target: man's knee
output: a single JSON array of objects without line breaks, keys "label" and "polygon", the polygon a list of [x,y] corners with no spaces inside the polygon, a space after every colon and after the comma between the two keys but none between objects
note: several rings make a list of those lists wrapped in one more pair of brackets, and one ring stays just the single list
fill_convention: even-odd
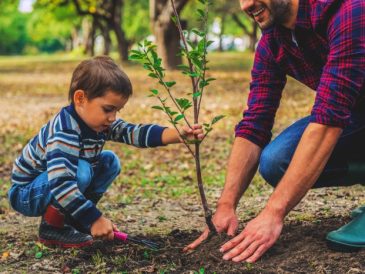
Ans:
[{"label": "man's knee", "polygon": [[285,172],[286,168],[286,163],[285,158],[281,155],[277,153],[269,146],[267,146],[263,151],[260,158],[259,167],[259,172],[261,175],[271,186],[276,187],[281,178]]}]

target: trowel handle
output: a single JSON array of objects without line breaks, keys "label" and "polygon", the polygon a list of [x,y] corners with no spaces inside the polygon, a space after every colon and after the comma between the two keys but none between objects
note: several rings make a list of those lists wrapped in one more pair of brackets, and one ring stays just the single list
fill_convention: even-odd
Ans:
[{"label": "trowel handle", "polygon": [[118,231],[114,231],[114,236],[115,238],[123,241],[124,242],[126,242],[128,237],[128,234]]}]

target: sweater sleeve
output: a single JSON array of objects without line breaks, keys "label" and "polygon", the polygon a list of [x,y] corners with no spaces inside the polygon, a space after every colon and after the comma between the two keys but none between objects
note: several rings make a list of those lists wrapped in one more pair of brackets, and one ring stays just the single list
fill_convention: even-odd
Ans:
[{"label": "sweater sleeve", "polygon": [[78,187],[76,176],[77,172],[80,148],[79,136],[77,132],[70,131],[66,132],[55,132],[48,140],[46,151],[48,178],[51,192],[61,207],[74,218],[80,222],[83,226],[88,227],[96,221],[101,215],[101,213],[91,201],[87,200],[81,192]]},{"label": "sweater sleeve", "polygon": [[363,91],[365,76],[365,22],[364,18],[365,14],[365,1],[345,1],[328,23],[327,31],[329,44],[329,54],[326,64],[323,69],[314,104],[311,114],[311,122],[344,128],[349,123],[352,110],[361,95],[360,92]]},{"label": "sweater sleeve", "polygon": [[264,147],[270,140],[272,135],[271,130],[273,126],[275,115],[281,99],[282,91],[286,83],[286,74],[278,67],[273,59],[271,52],[269,48],[267,39],[264,35],[260,41],[255,56],[254,65],[251,72],[252,78],[250,85],[250,91],[248,99],[248,109],[244,111],[242,120],[236,125],[235,132],[236,137],[241,137],[247,139],[261,147]]},{"label": "sweater sleeve", "polygon": [[126,122],[121,119],[118,119],[112,124],[107,137],[107,140],[115,141],[142,148],[151,147],[163,146],[162,139],[162,133],[165,128],[158,125],[150,124],[139,124],[137,125]]}]

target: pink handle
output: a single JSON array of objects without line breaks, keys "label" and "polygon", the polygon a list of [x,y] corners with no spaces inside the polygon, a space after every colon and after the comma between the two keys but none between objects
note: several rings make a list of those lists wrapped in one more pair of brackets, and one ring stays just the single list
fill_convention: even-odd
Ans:
[{"label": "pink handle", "polygon": [[122,232],[116,231],[114,231],[114,237],[125,242],[127,241],[128,235],[128,234]]}]

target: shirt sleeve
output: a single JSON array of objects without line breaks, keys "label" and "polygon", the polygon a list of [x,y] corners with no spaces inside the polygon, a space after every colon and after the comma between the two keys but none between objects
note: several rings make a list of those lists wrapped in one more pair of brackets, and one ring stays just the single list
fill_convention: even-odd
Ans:
[{"label": "shirt sleeve", "polygon": [[280,102],[282,91],[286,83],[286,75],[277,65],[274,61],[266,40],[264,36],[263,36],[260,41],[256,51],[253,69],[251,72],[252,79],[250,85],[250,92],[248,98],[248,108],[243,113],[243,119],[236,125],[235,132],[236,137],[242,137],[247,139],[261,147],[264,147],[270,140],[272,135],[271,130],[273,126],[275,115]]},{"label": "shirt sleeve", "polygon": [[344,2],[334,16],[330,19],[327,30],[329,45],[329,52],[327,62],[323,69],[314,104],[311,114],[311,122],[344,128],[349,123],[351,112],[355,105],[360,95],[363,91],[365,75],[365,1],[344,1]]},{"label": "shirt sleeve", "polygon": [[162,139],[162,133],[165,128],[158,125],[152,124],[139,124],[137,125],[126,122],[121,119],[117,119],[110,127],[109,132],[107,136],[107,140],[115,141],[142,148],[152,147],[163,146]]},{"label": "shirt sleeve", "polygon": [[46,153],[48,178],[52,194],[62,208],[85,227],[90,227],[102,214],[91,201],[86,199],[79,189],[76,178],[79,158],[80,146],[79,135],[75,132],[71,131],[69,132],[56,132],[49,138],[46,149]]}]

